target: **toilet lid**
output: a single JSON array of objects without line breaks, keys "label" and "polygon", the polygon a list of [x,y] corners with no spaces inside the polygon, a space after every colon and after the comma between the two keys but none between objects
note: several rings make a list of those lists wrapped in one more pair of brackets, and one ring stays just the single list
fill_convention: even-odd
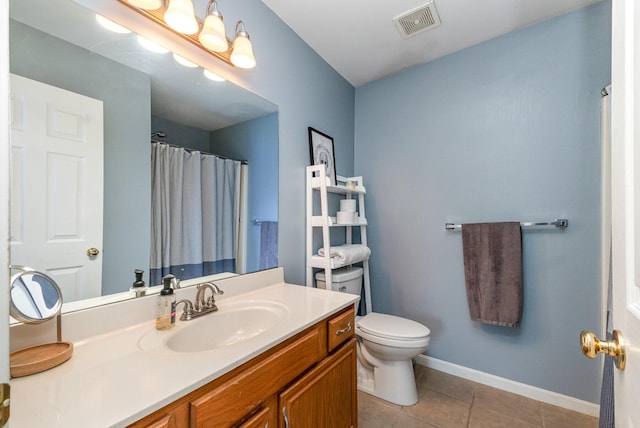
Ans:
[{"label": "toilet lid", "polygon": [[374,335],[391,339],[395,338],[406,339],[420,339],[430,335],[430,330],[425,326],[417,322],[403,318],[391,315],[375,313],[371,313],[358,320],[357,325],[364,332]]}]

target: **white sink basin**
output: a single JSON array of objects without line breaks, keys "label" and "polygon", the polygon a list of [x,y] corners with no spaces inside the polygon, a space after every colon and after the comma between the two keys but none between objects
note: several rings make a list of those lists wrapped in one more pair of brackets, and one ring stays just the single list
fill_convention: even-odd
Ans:
[{"label": "white sink basin", "polygon": [[243,301],[231,303],[222,302],[218,303],[219,310],[188,321],[177,321],[177,325],[172,331],[151,331],[146,333],[139,342],[140,348],[147,351],[157,351],[168,350],[183,353],[201,352],[230,347],[257,337],[270,330],[288,317],[289,309],[284,305],[276,302],[266,301]]}]

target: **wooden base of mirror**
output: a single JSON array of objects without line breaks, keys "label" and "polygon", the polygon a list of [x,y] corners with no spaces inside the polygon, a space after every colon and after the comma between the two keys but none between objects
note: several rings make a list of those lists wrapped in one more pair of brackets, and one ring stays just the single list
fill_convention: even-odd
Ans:
[{"label": "wooden base of mirror", "polygon": [[12,378],[26,376],[47,370],[62,364],[70,358],[73,352],[73,344],[69,342],[55,342],[35,346],[16,351],[10,354],[10,374]]}]

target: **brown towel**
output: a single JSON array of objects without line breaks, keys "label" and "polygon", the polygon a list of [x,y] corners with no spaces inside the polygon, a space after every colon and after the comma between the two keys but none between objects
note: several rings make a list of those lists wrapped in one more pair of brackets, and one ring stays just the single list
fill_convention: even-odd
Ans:
[{"label": "brown towel", "polygon": [[517,327],[521,320],[523,301],[522,259],[521,231],[519,222],[463,224],[462,231],[464,266],[468,303],[471,319],[475,321],[502,326]]}]

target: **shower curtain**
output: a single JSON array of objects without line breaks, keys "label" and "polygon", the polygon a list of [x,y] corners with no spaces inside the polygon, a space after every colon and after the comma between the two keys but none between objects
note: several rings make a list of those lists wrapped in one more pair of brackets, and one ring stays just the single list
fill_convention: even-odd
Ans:
[{"label": "shower curtain", "polygon": [[241,162],[227,159],[162,143],[152,142],[152,196],[150,285],[160,284],[163,275],[172,274],[181,280],[223,272],[235,272],[238,240],[240,203],[240,178]]}]

